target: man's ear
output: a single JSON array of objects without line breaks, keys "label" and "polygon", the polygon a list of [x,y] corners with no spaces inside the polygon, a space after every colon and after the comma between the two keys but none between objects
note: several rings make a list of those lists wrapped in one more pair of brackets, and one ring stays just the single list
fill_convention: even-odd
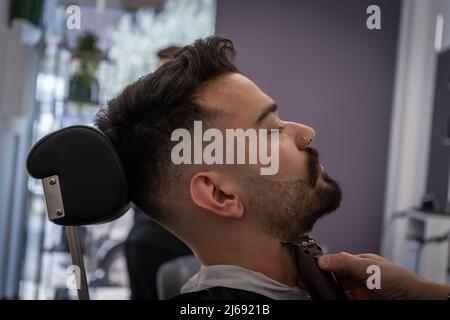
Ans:
[{"label": "man's ear", "polygon": [[228,218],[242,218],[244,211],[244,207],[240,198],[229,182],[222,181],[219,175],[213,172],[199,172],[192,177],[190,184],[190,191],[192,200],[196,205],[209,211],[221,217]]}]

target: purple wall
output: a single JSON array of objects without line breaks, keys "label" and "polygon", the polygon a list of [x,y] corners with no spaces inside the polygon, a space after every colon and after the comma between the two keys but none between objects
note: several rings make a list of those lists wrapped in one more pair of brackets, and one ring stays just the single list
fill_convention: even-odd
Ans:
[{"label": "purple wall", "polygon": [[[238,52],[238,63],[242,71],[278,102],[282,118],[307,124],[316,129],[317,137],[314,146],[321,151],[323,163],[330,175],[339,181],[344,192],[344,200],[340,210],[320,222],[312,234],[332,251],[367,252],[379,252],[387,157],[389,128],[390,122],[400,1],[387,0],[383,1],[349,0],[332,1],[318,0],[311,1],[295,0],[272,1],[268,0],[218,0],[216,33],[228,37],[233,40]],[[374,31],[366,29],[366,8],[372,4],[380,5],[382,29]]]}]

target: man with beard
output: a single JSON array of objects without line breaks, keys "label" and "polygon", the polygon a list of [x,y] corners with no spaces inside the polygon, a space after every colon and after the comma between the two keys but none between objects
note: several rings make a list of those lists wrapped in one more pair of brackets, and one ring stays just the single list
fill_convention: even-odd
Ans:
[{"label": "man with beard", "polygon": [[[127,87],[98,114],[96,124],[110,139],[118,151],[128,177],[130,196],[134,204],[185,242],[202,264],[201,270],[183,286],[181,299],[305,299],[307,294],[299,287],[299,279],[288,249],[281,242],[309,232],[318,218],[335,210],[340,204],[341,192],[337,183],[328,176],[320,165],[318,152],[309,146],[315,135],[314,130],[306,125],[284,121],[279,118],[275,101],[258,88],[251,80],[240,74],[233,60],[235,52],[231,41],[220,37],[213,37],[203,40],[199,40],[177,52],[174,58],[155,71]],[[278,130],[279,171],[274,175],[262,176],[259,171],[263,164],[174,164],[171,160],[171,133],[178,128],[185,128],[192,131],[194,122],[200,120],[209,128],[216,128],[223,132],[230,128]]]}]

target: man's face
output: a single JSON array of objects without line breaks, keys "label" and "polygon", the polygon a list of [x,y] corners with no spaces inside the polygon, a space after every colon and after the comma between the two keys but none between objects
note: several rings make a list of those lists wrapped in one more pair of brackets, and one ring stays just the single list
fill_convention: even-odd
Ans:
[{"label": "man's face", "polygon": [[[309,232],[318,218],[333,211],[339,206],[341,198],[341,192],[337,183],[328,176],[320,165],[317,150],[308,147],[308,142],[316,136],[312,128],[298,123],[286,122],[279,119],[276,105],[274,101],[247,78],[239,74],[228,74],[212,81],[199,91],[199,102],[203,107],[219,110],[223,116],[215,118],[210,125],[221,130],[241,128],[245,130],[250,128],[259,129],[279,129],[279,170],[275,175],[265,176],[260,175],[260,164],[254,165],[240,165],[224,164],[220,171],[226,173],[239,182],[246,214],[254,216],[264,231],[282,240],[290,239],[300,234]],[[269,138],[267,148],[271,149]]]}]

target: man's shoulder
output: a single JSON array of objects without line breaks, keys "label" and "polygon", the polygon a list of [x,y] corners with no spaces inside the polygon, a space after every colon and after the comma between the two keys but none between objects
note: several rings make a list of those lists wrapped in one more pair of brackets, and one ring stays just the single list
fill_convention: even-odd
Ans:
[{"label": "man's shoulder", "polygon": [[272,300],[267,297],[260,294],[244,290],[224,287],[213,287],[204,290],[193,292],[185,293],[172,298],[172,300]]}]

